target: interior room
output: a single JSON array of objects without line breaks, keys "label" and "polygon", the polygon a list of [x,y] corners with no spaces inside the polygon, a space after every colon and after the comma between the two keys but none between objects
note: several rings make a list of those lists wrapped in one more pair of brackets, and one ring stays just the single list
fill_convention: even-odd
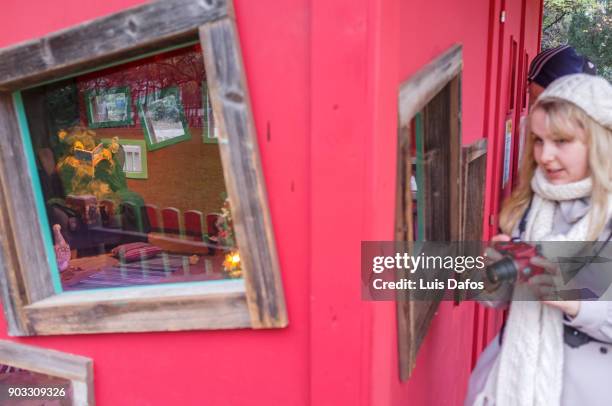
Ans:
[{"label": "interior room", "polygon": [[162,52],[95,71],[41,85],[21,92],[23,110],[28,127],[22,136],[30,138],[40,186],[40,216],[48,232],[47,243],[52,245],[63,290],[78,290],[176,282],[209,281],[241,277],[240,259],[235,241],[230,203],[226,191],[213,110],[209,99],[201,46],[196,44]]}]

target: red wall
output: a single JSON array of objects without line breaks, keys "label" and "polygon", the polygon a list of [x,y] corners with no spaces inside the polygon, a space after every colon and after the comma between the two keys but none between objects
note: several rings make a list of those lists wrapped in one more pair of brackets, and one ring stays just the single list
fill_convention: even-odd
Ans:
[{"label": "red wall", "polygon": [[[307,405],[309,397],[309,247],[308,154],[310,138],[308,109],[309,99],[309,69],[308,48],[309,10],[307,0],[262,1],[236,0],[235,6],[262,157],[278,247],[290,322],[287,329],[261,331],[245,330],[166,333],[90,335],[24,338],[11,340],[86,356],[94,358],[95,390],[98,404],[103,406],[164,405]],[[126,0],[95,0],[30,1],[3,0],[0,15],[0,47],[29,39],[143,2]],[[6,337],[5,322],[0,320],[0,337]]]},{"label": "red wall", "polygon": [[[283,330],[161,333],[21,338],[12,340],[88,356],[94,358],[96,395],[100,405],[330,405],[460,405],[473,359],[494,326],[483,326],[486,315],[473,304],[442,304],[420,353],[414,377],[403,385],[398,379],[395,303],[364,303],[360,297],[360,240],[392,240],[394,222],[398,85],[454,43],[464,44],[462,137],[465,144],[487,136],[491,140],[498,136],[495,112],[497,54],[493,5],[501,0],[428,1],[372,0],[234,0],[243,52],[281,264],[290,324]],[[4,1],[0,18],[0,46],[6,46],[139,3],[131,0],[32,2]],[[536,11],[539,0],[525,0]],[[6,337],[4,323],[0,323],[0,337]],[[534,31],[530,31],[528,41],[535,44]]]},{"label": "red wall", "polygon": [[[381,2],[372,22],[373,30],[381,35],[372,51],[378,63],[374,68],[372,111],[376,112],[373,125],[374,143],[370,144],[369,159],[365,159],[366,171],[370,176],[365,193],[367,219],[375,219],[372,224],[365,224],[365,239],[391,239],[393,234],[395,160],[388,157],[395,157],[396,106],[389,103],[392,97],[397,97],[397,86],[456,42],[463,45],[462,102],[462,138],[464,146],[482,138],[488,138],[489,155],[499,154],[499,144],[503,137],[503,122],[500,104],[508,95],[509,75],[502,76],[497,67],[509,64],[502,57],[507,51],[506,40],[499,44],[500,31],[516,36],[532,58],[538,52],[541,0],[508,1],[513,7],[506,7],[506,20],[502,25],[500,18],[502,0],[476,0],[437,2],[415,0],[407,2]],[[396,320],[393,303],[376,303],[369,308],[372,321],[372,405],[462,405],[470,371],[479,353],[500,327],[501,315],[473,303],[464,303],[459,306],[446,302],[441,305],[419,354],[413,375],[406,385],[398,381]],[[486,221],[490,212],[493,192],[500,184],[495,178],[502,175],[498,167],[488,172]],[[495,164],[500,165],[500,157]]]}]

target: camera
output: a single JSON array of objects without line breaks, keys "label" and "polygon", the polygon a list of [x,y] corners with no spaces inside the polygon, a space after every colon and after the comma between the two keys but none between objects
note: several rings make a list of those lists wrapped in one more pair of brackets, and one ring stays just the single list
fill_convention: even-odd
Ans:
[{"label": "camera", "polygon": [[494,247],[499,253],[503,255],[503,258],[488,265],[486,269],[486,274],[488,279],[491,283],[496,284],[505,281],[516,281],[523,282],[536,275],[545,273],[545,269],[530,263],[530,259],[537,256],[541,256],[539,251],[539,247],[520,241],[514,240],[507,242],[495,242]]}]

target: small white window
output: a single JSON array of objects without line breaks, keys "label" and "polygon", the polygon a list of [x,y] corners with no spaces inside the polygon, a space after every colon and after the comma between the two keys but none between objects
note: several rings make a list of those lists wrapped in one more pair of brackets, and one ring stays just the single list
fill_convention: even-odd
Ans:
[{"label": "small white window", "polygon": [[142,150],[140,145],[123,145],[125,153],[125,160],[123,168],[125,173],[138,173],[142,172]]}]

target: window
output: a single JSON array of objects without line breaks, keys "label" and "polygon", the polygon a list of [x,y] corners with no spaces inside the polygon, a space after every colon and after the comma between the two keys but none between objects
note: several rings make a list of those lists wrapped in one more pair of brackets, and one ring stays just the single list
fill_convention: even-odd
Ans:
[{"label": "window", "polygon": [[[11,148],[2,150],[2,191],[0,231],[10,237],[2,241],[1,259],[8,288],[3,297],[11,334],[17,335],[255,327],[281,327],[287,324],[279,267],[263,180],[235,25],[228,11],[233,8],[223,0],[185,2],[169,11],[165,3],[152,3],[41,39],[37,46],[18,46],[0,51],[3,61],[17,58],[44,59],[44,64],[34,64],[25,69],[11,64],[0,66],[0,140]],[[111,26],[128,27],[137,33],[105,42]],[[163,314],[175,311],[172,323]],[[215,138],[224,142],[210,143],[204,140]],[[56,58],[50,63],[48,51]],[[58,44],[49,50],[45,44]]]},{"label": "window", "polygon": [[[399,95],[399,118],[397,172],[396,241],[458,241],[461,237],[461,205],[454,203],[461,201],[460,181],[461,177],[460,99],[460,77],[462,66],[462,46],[455,46],[427,65],[401,85]],[[440,291],[433,291],[429,300],[411,300],[411,290],[402,291],[397,301],[400,374],[402,380],[408,379],[414,367],[418,350],[425,337],[440,300]],[[449,276],[440,274],[440,278]]]},{"label": "window", "polygon": [[[456,45],[427,65],[401,85],[399,95],[399,116],[396,207],[396,241],[481,241],[482,233],[486,167],[486,140],[482,139],[461,148],[461,89],[462,47]],[[411,290],[406,290],[397,299],[400,379],[408,379],[414,367],[419,348],[425,337],[444,291],[433,290],[429,300],[413,300]],[[468,244],[463,248],[468,255],[479,255],[470,251],[479,247],[475,244]],[[439,279],[448,278],[448,273],[434,276]],[[461,295],[455,294],[455,301],[462,300]]]},{"label": "window", "polygon": [[0,404],[18,404],[20,398],[47,400],[54,404],[63,405],[94,405],[93,378],[93,363],[91,359],[84,357],[0,340]]},{"label": "window", "polygon": [[[123,170],[128,178],[147,178],[147,163],[146,156],[147,158],[146,147],[142,143],[134,140],[131,140],[127,142],[120,142],[125,152],[125,158],[123,168]],[[133,145],[129,143],[133,141]]]}]

